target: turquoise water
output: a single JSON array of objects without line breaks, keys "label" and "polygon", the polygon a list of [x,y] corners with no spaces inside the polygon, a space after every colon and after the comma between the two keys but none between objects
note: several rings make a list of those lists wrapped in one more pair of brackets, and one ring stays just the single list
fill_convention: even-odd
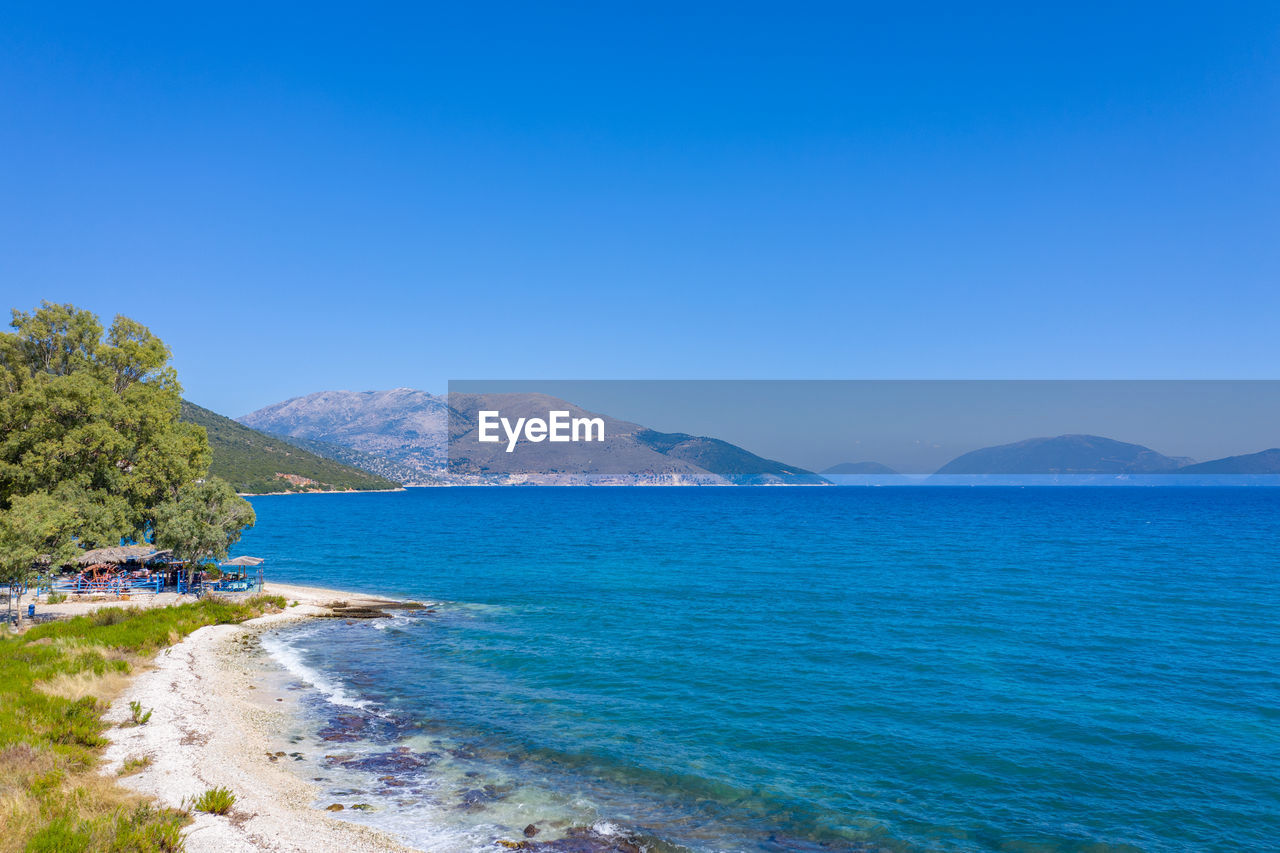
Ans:
[{"label": "turquoise water", "polygon": [[479,847],[537,820],[550,840],[580,824],[695,849],[860,849],[976,851],[1273,850],[1280,835],[1280,489],[660,489],[453,488],[381,494],[255,497],[258,525],[237,550],[268,558],[269,579],[428,599],[433,611],[367,622],[320,621],[279,632],[266,644],[309,684],[317,743],[338,743],[347,751],[315,771],[327,784],[359,791],[378,810],[358,817],[439,849]]}]

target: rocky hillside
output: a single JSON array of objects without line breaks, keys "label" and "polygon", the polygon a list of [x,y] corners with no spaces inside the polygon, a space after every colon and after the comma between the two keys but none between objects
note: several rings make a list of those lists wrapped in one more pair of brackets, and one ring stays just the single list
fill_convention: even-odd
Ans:
[{"label": "rocky hillside", "polygon": [[435,483],[445,464],[448,407],[443,398],[413,389],[398,388],[386,391],[353,392],[349,391],[326,391],[295,398],[257,410],[238,419],[242,424],[275,435],[321,443],[306,445],[313,452],[330,455],[323,445],[342,447],[362,452],[376,461],[349,459],[351,464],[374,469],[407,484]]},{"label": "rocky hillside", "polygon": [[277,436],[280,440],[321,457],[343,463],[401,484],[422,485],[430,485],[439,484],[437,479],[417,468],[390,458],[325,441],[289,436]]}]

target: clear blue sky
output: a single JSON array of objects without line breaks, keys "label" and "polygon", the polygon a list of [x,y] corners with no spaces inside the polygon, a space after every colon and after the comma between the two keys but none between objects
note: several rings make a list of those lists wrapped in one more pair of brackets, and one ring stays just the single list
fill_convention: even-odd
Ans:
[{"label": "clear blue sky", "polygon": [[11,4],[0,14],[0,290],[7,308],[61,300],[140,319],[170,343],[189,398],[233,416],[311,390],[412,386],[443,393],[448,377],[859,378],[1276,377],[1280,354],[1280,5],[1232,3],[819,5],[726,3],[443,4],[431,9],[161,3],[151,6]]}]

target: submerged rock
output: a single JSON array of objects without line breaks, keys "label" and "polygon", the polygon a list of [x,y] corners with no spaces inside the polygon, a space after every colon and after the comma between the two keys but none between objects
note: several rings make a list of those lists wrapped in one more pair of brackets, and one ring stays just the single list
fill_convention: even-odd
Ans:
[{"label": "submerged rock", "polygon": [[391,718],[357,710],[345,710],[332,713],[318,733],[319,740],[330,742],[352,742],[358,740],[378,742],[399,740],[404,724],[399,718]]},{"label": "submerged rock", "polygon": [[[509,849],[536,851],[545,851],[549,853],[654,853],[679,849],[651,836],[636,834],[604,835],[590,826],[569,827],[564,837],[545,841],[536,841],[528,837],[521,841],[499,840],[498,844]],[[533,829],[535,834],[539,831],[535,824],[530,824],[524,832],[529,837],[528,829]]]},{"label": "submerged rock", "polygon": [[468,810],[475,810],[483,807],[487,803],[494,799],[481,789],[471,789],[462,792],[461,797],[461,808]]},{"label": "submerged rock", "polygon": [[344,714],[335,716],[324,729],[320,731],[319,736],[322,741],[335,742],[351,742],[359,739],[368,726],[368,719],[358,715]]},{"label": "submerged rock", "polygon": [[343,811],[345,807],[341,804],[335,803],[330,805],[325,810],[333,812]]},{"label": "submerged rock", "polygon": [[817,840],[778,833],[774,833],[762,840],[761,849],[775,853],[892,853],[891,849],[881,846],[875,842],[864,842],[849,840]]},{"label": "submerged rock", "polygon": [[[434,763],[440,757],[434,753],[422,753],[403,752],[397,751],[376,753],[369,755],[348,757],[335,761],[346,768],[378,774],[382,777],[394,778],[410,774]],[[380,781],[387,781],[387,778],[380,778]]]},{"label": "submerged rock", "polygon": [[333,618],[342,618],[350,620],[357,619],[391,618],[391,614],[377,608],[364,606],[341,606],[332,604],[330,610],[322,615]]},{"label": "submerged rock", "polygon": [[478,810],[488,803],[505,798],[514,788],[509,785],[497,785],[489,784],[480,788],[463,790],[458,793],[461,799],[460,808],[470,811]]}]

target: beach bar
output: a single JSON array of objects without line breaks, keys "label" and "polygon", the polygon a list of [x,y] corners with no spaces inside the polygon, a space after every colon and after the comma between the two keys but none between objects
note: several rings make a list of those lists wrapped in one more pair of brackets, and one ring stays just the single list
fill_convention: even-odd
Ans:
[{"label": "beach bar", "polygon": [[147,545],[122,545],[87,551],[76,558],[73,564],[80,569],[75,575],[56,577],[51,574],[45,578],[38,591],[80,595],[100,594],[125,595],[136,593],[160,593],[165,585],[165,571],[155,571],[160,566],[167,568],[171,560],[172,552]]},{"label": "beach bar", "polygon": [[44,573],[37,585],[37,594],[90,595],[126,597],[135,594],[159,594],[166,591],[180,594],[231,593],[261,591],[264,585],[263,558],[242,555],[222,562],[211,578],[204,570],[197,571],[192,581],[188,582],[186,561],[174,560],[171,551],[144,544],[115,546],[85,551],[58,573],[57,569]]}]

